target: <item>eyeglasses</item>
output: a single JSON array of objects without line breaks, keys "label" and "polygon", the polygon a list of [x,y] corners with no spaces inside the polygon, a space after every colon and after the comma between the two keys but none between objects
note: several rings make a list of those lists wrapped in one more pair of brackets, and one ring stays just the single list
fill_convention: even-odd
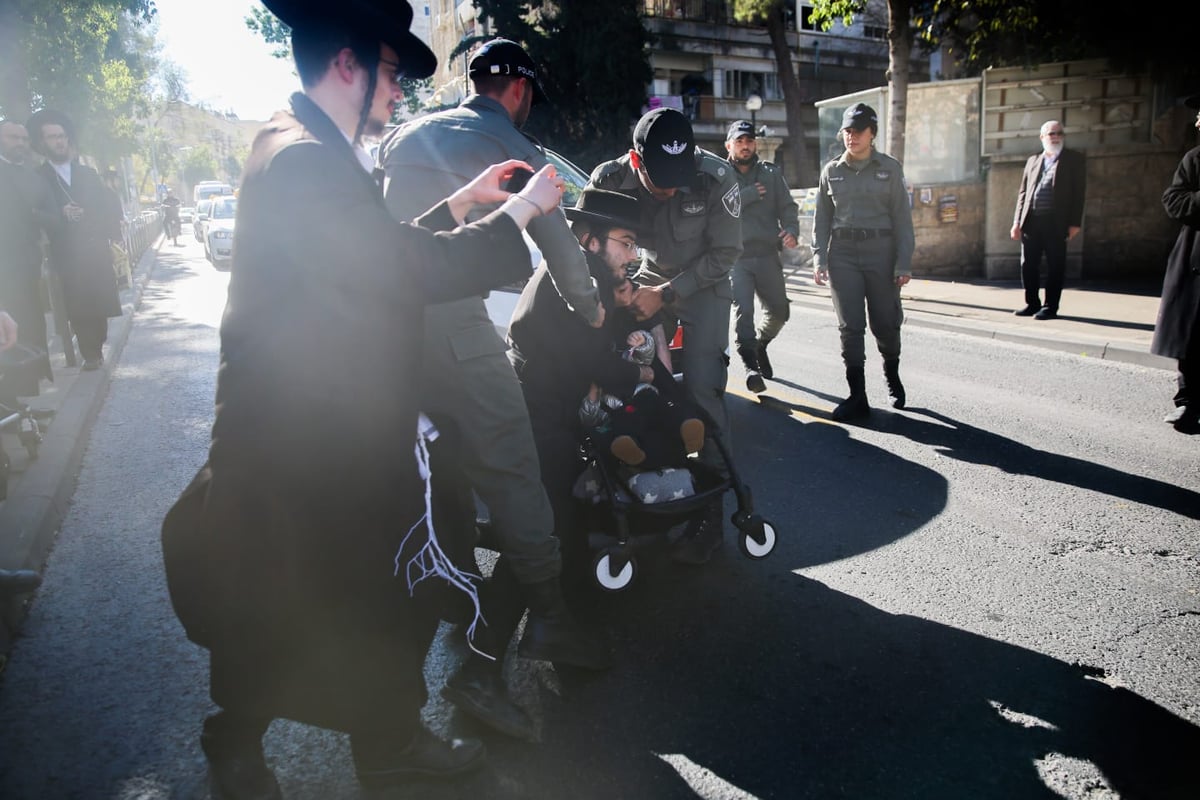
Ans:
[{"label": "eyeglasses", "polygon": [[404,76],[400,69],[400,64],[397,62],[393,62],[386,59],[380,58],[380,64],[391,68],[392,75],[389,82],[394,86],[402,88],[403,84]]},{"label": "eyeglasses", "polygon": [[606,237],[607,241],[615,242],[622,246],[625,251],[632,257],[641,258],[641,250],[634,241],[613,237]]},{"label": "eyeglasses", "polygon": [[1064,131],[1060,130],[1054,130],[1050,131],[1047,131],[1045,135],[1053,137],[1060,137],[1064,136]]}]

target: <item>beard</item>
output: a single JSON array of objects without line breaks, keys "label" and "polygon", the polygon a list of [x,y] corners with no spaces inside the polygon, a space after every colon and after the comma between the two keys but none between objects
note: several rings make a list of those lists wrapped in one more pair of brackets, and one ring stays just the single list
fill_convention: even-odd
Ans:
[{"label": "beard", "polygon": [[1044,149],[1046,153],[1056,156],[1060,154],[1063,149],[1063,144],[1060,140],[1059,142],[1048,142],[1044,143]]},{"label": "beard", "polygon": [[757,155],[752,153],[744,157],[734,157],[733,161],[736,165],[743,166],[748,166],[752,164]]}]

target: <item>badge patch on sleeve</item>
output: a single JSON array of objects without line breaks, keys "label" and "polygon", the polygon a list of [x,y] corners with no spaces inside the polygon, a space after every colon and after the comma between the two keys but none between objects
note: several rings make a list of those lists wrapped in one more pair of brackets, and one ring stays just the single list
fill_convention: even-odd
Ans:
[{"label": "badge patch on sleeve", "polygon": [[736,184],[722,197],[723,205],[730,215],[735,218],[739,218],[742,205],[741,200],[740,186]]}]

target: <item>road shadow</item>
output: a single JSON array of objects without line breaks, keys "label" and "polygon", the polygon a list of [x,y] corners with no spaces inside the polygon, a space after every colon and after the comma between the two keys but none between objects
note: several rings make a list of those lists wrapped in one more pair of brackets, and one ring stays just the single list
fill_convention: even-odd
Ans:
[{"label": "road shadow", "polygon": [[929,409],[909,407],[902,413],[873,411],[870,427],[874,429],[898,435],[937,448],[938,453],[966,462],[993,466],[1010,474],[1026,475],[1040,479],[1072,486],[1158,508],[1194,519],[1200,519],[1200,493],[1178,486],[1070,456],[1040,450]]}]

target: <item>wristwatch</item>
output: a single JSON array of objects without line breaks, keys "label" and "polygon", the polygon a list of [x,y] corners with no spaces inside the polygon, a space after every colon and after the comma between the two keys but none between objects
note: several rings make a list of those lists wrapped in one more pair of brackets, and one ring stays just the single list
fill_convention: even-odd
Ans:
[{"label": "wristwatch", "polygon": [[661,290],[660,295],[664,304],[669,305],[673,304],[676,299],[676,292],[668,282]]}]

